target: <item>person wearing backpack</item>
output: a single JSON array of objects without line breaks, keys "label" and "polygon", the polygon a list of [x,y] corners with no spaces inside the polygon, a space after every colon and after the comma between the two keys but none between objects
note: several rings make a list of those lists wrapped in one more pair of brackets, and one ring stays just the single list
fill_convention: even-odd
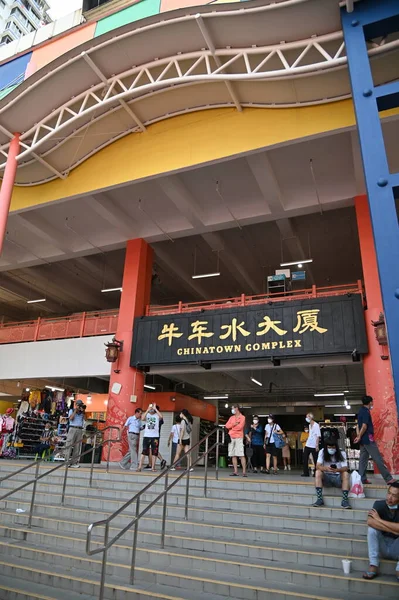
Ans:
[{"label": "person wearing backpack", "polygon": [[284,443],[282,438],[283,434],[283,431],[280,426],[276,423],[273,415],[269,415],[267,420],[268,422],[265,428],[264,446],[266,453],[266,473],[270,475],[270,467],[271,457],[273,457],[273,465],[272,474],[277,475],[277,468],[278,448],[285,444]]},{"label": "person wearing backpack", "polygon": [[[179,442],[176,453],[175,458],[175,462],[178,461],[183,451],[186,455],[187,461],[187,468],[193,471],[191,458],[191,454],[189,454],[191,447],[191,437],[193,421],[193,418],[187,409],[182,409],[180,416],[181,420],[180,429]],[[175,471],[175,466],[170,469]]]}]

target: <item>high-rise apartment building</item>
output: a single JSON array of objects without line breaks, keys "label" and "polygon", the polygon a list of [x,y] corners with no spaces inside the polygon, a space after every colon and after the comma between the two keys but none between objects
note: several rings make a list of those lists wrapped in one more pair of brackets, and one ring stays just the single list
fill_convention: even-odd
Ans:
[{"label": "high-rise apartment building", "polygon": [[21,37],[39,29],[42,26],[52,22],[47,13],[50,7],[46,0],[0,0],[0,45],[9,43]]}]

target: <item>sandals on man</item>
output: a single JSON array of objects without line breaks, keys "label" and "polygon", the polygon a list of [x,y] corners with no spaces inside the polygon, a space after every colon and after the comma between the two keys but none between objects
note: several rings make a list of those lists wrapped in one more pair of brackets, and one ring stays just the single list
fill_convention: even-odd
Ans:
[{"label": "sandals on man", "polygon": [[367,570],[364,574],[363,572],[363,579],[370,580],[372,580],[378,577],[379,573],[376,571]]}]

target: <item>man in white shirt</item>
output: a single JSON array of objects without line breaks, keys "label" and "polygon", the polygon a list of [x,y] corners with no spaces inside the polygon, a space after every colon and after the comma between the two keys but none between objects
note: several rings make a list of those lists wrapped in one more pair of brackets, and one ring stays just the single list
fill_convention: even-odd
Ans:
[{"label": "man in white shirt", "polygon": [[321,434],[319,424],[314,420],[314,416],[311,412],[306,415],[306,421],[309,425],[309,436],[306,442],[305,447],[303,453],[303,472],[302,477],[309,477],[309,456],[312,455],[315,466],[316,465],[320,439]]},{"label": "man in white shirt", "polygon": [[69,411],[68,415],[69,421],[69,428],[66,441],[66,460],[71,459],[71,463],[69,466],[72,468],[80,468],[79,459],[81,451],[81,444],[83,436],[83,430],[84,426],[86,405],[85,406],[82,400],[78,399],[75,404],[75,407]]},{"label": "man in white shirt", "polygon": [[138,455],[140,432],[144,426],[142,423],[142,409],[138,407],[135,411],[135,415],[128,418],[124,426],[128,432],[128,436],[129,450],[122,459],[119,464],[122,469],[136,471],[138,466]]},{"label": "man in white shirt", "polygon": [[318,507],[324,506],[323,491],[323,487],[334,487],[342,489],[342,498],[341,507],[345,509],[351,509],[348,499],[348,495],[350,487],[350,479],[348,471],[348,467],[346,453],[340,450],[338,444],[334,439],[328,438],[324,443],[324,447],[320,451],[317,459],[315,484],[316,488],[317,499],[313,506]]},{"label": "man in white shirt", "polygon": [[151,450],[151,455],[152,471],[155,472],[155,464],[159,451],[160,421],[164,419],[161,413],[160,413],[155,404],[150,404],[142,419],[145,423],[142,454],[138,471],[142,470],[144,460],[145,456],[149,456]]}]

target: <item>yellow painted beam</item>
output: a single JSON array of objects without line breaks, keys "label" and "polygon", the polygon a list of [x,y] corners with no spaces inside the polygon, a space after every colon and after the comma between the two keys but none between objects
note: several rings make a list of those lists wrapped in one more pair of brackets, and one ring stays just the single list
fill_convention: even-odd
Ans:
[{"label": "yellow painted beam", "polygon": [[71,172],[66,180],[58,180],[37,186],[15,188],[12,200],[11,211],[17,211],[54,201],[90,193],[94,191],[178,170],[272,146],[353,126],[355,118],[351,99],[339,102],[309,107],[277,109],[246,108],[241,113],[229,108],[205,110],[171,118],[148,127],[147,132],[131,134],[102,150]]}]

